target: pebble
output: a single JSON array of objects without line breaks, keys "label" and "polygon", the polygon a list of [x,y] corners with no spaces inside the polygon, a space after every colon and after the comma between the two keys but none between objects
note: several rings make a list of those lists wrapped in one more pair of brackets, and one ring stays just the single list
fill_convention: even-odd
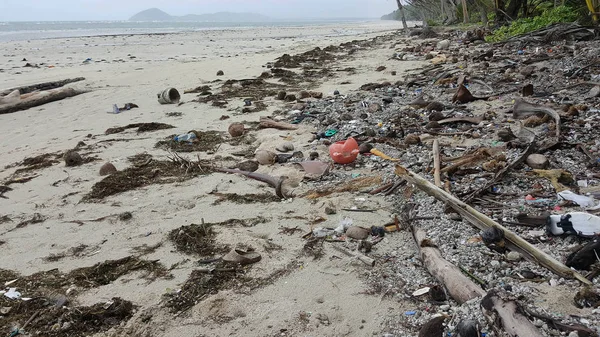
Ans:
[{"label": "pebble", "polygon": [[544,169],[548,167],[549,165],[549,161],[546,156],[539,154],[532,154],[527,157],[526,162],[527,165],[534,169]]},{"label": "pebble", "polygon": [[489,262],[491,263],[489,264],[493,267],[497,267],[500,266],[500,262],[495,260],[493,260]]},{"label": "pebble", "polygon": [[452,306],[445,304],[447,305],[441,305],[439,308],[440,310],[445,312],[449,310],[451,307]]},{"label": "pebble", "polygon": [[104,176],[112,174],[117,172],[117,170],[115,166],[112,163],[108,162],[101,167],[99,171],[99,175]]},{"label": "pebble", "polygon": [[508,261],[517,261],[521,260],[522,257],[520,253],[513,251],[512,251],[508,253],[506,257]]}]

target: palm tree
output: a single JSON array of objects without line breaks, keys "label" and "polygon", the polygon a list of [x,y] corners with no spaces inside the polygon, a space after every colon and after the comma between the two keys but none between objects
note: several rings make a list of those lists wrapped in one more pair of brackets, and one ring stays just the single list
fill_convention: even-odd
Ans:
[{"label": "palm tree", "polygon": [[399,12],[400,12],[401,19],[403,27],[403,29],[407,29],[408,27],[406,21],[404,9],[403,4],[402,6],[401,0],[396,0]]}]

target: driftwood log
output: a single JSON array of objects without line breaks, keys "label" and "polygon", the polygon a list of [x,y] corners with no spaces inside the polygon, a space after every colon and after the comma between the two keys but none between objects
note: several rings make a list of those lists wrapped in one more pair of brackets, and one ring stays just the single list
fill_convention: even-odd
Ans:
[{"label": "driftwood log", "polygon": [[251,179],[252,179],[266,183],[275,189],[276,194],[279,198],[283,199],[287,199],[293,197],[293,195],[290,195],[285,192],[283,187],[283,183],[288,177],[277,177],[264,174],[260,173],[245,171],[236,169],[216,168],[214,170],[222,173],[239,174]]},{"label": "driftwood log", "polygon": [[13,103],[8,104],[0,105],[0,114],[12,113],[17,111],[26,110],[30,108],[42,105],[52,102],[61,100],[66,98],[75,96],[84,93],[83,91],[79,91],[72,88],[59,88],[55,89],[49,90],[30,95],[26,99],[21,99]]},{"label": "driftwood log", "polygon": [[413,226],[413,235],[418,247],[422,261],[425,267],[429,272],[433,276],[442,284],[446,287],[450,296],[460,304],[485,295],[485,291],[466,276],[455,266],[443,258],[438,248],[432,245],[430,240],[428,240],[424,231]]},{"label": "driftwood log", "polygon": [[294,125],[289,123],[276,121],[268,117],[260,117],[259,128],[273,128],[283,130],[296,130],[298,127]]},{"label": "driftwood log", "polygon": [[17,87],[0,91],[0,96],[4,96],[13,91],[18,90],[22,95],[36,91],[42,91],[54,89],[62,87],[67,84],[85,80],[85,78],[81,77],[71,79],[67,79],[58,81],[47,82],[25,86]]},{"label": "driftwood log", "polygon": [[508,336],[515,337],[525,336],[530,337],[543,337],[541,333],[525,316],[521,314],[522,310],[516,302],[512,301],[505,301],[499,294],[494,291],[490,291],[481,301],[481,305],[484,314],[489,321],[496,324],[499,323]]},{"label": "driftwood log", "polygon": [[413,226],[413,235],[419,249],[421,258],[425,267],[431,275],[435,277],[447,290],[450,296],[460,304],[470,300],[482,297],[481,306],[484,314],[491,324],[506,331],[511,336],[543,337],[541,333],[522,313],[519,304],[513,301],[505,301],[501,296],[494,292],[486,293],[483,289],[476,284],[470,279],[461,273],[460,269],[443,258],[439,250],[431,242],[426,236],[424,231]]},{"label": "driftwood log", "polygon": [[409,182],[415,185],[426,193],[445,203],[450,206],[473,225],[482,230],[490,228],[498,228],[504,233],[508,248],[520,252],[530,260],[536,262],[562,277],[569,278],[574,278],[585,284],[592,284],[584,276],[569,268],[544,252],[538,249],[526,241],[516,234],[510,231],[495,221],[481,213],[445,191],[437,187],[422,177],[397,164],[395,173]]}]

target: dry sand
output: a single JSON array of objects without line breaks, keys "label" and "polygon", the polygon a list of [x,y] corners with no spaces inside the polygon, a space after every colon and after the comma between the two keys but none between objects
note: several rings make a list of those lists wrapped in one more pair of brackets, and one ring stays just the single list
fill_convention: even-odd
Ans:
[{"label": "dry sand", "polygon": [[[134,254],[134,247],[163,244],[143,259],[158,260],[171,270],[174,278],[148,281],[133,272],[108,285],[71,293],[71,300],[82,305],[90,305],[117,297],[129,300],[139,307],[133,319],[122,327],[106,334],[137,336],[369,336],[380,333],[382,320],[389,315],[401,315],[411,304],[364,294],[364,287],[357,274],[364,266],[326,246],[324,258],[316,260],[302,252],[305,241],[299,236],[309,231],[311,219],[321,216],[326,219],[322,226],[335,226],[345,215],[364,226],[384,224],[390,220],[393,210],[383,197],[366,196],[363,202],[347,192],[313,202],[300,198],[274,203],[240,205],[227,202],[212,206],[217,197],[207,193],[215,190],[226,193],[272,193],[272,189],[258,182],[231,175],[213,174],[173,184],[153,185],[109,197],[98,203],[81,203],[81,199],[101,178],[97,173],[101,164],[110,160],[120,171],[131,165],[126,158],[143,152],[164,160],[167,151],[153,148],[156,141],[175,133],[183,133],[192,129],[225,131],[232,121],[254,121],[267,113],[237,114],[243,103],[230,104],[230,111],[191,101],[196,94],[182,95],[183,105],[158,105],[155,94],[167,87],[189,89],[217,79],[216,72],[221,69],[226,73],[222,80],[252,78],[265,70],[264,65],[285,53],[295,54],[312,49],[390,33],[400,26],[395,21],[356,25],[337,25],[302,28],[271,28],[209,31],[179,34],[74,38],[3,43],[0,61],[2,87],[6,88],[79,76],[87,79],[71,86],[90,91],[83,95],[12,114],[0,115],[2,168],[0,181],[8,178],[16,169],[3,167],[40,154],[68,150],[81,141],[96,145],[92,154],[102,159],[70,169],[62,163],[31,173],[40,175],[25,184],[14,184],[6,199],[0,199],[1,213],[13,219],[0,225],[0,268],[13,270],[25,275],[56,268],[63,272]],[[245,219],[263,217],[269,221],[251,227],[218,227],[217,241],[228,245],[248,244],[262,254],[262,261],[252,266],[248,276],[257,277],[282,274],[269,285],[243,293],[234,288],[207,296],[191,310],[176,317],[163,307],[163,294],[179,289],[197,265],[197,258],[178,252],[166,236],[170,231],[184,225],[225,221],[232,218]],[[354,67],[359,71],[354,75],[334,78],[317,89],[329,94],[336,88],[343,92],[356,89],[363,83],[399,80],[404,70],[421,66],[421,62],[402,62],[402,68],[373,71],[390,57],[388,50],[361,51],[355,59],[341,62],[339,68]],[[309,143],[313,129],[302,127],[296,131],[263,130],[257,133],[257,147],[273,149],[286,136],[299,147]],[[107,128],[142,122],[160,122],[174,125],[176,129],[137,134],[133,129],[117,135],[103,135]],[[378,212],[325,214],[325,207],[331,205],[339,209],[359,204]],[[261,167],[260,172],[289,175],[297,180],[301,176],[293,166],[284,165],[278,168]],[[68,256],[55,262],[44,261],[49,255],[62,253],[80,245],[87,246],[79,256]],[[135,102],[141,108],[110,115],[112,104],[121,104]],[[31,217],[36,212],[47,218],[44,222],[15,229],[16,224]],[[134,217],[126,222],[111,218],[95,222],[90,220],[127,211]],[[290,236],[280,233],[280,227],[296,227],[303,231]],[[220,156],[235,151],[236,147],[224,146],[219,150]],[[42,64],[39,68],[23,68],[25,57],[29,63]],[[283,104],[269,101],[269,112]],[[181,117],[166,117],[169,112],[182,112]],[[320,145],[316,150],[326,157],[326,147]],[[393,250],[396,243],[387,241],[382,244]],[[231,115],[231,119],[219,121],[222,114]],[[131,140],[102,142],[112,138]],[[214,158],[215,154],[200,154],[206,158]],[[398,70],[398,76],[392,76],[390,70]],[[355,173],[371,174],[358,168]]]}]

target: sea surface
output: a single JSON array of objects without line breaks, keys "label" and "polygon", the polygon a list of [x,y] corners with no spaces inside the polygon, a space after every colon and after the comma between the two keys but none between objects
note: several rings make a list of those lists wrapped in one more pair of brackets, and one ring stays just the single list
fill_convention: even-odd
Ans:
[{"label": "sea surface", "polygon": [[66,21],[20,22],[0,22],[0,42],[75,37],[113,35],[148,34],[174,33],[216,29],[251,27],[281,27],[304,26],[372,21],[376,19],[333,19],[328,20],[284,21],[254,22],[243,23],[225,22],[142,22],[120,21]]}]

